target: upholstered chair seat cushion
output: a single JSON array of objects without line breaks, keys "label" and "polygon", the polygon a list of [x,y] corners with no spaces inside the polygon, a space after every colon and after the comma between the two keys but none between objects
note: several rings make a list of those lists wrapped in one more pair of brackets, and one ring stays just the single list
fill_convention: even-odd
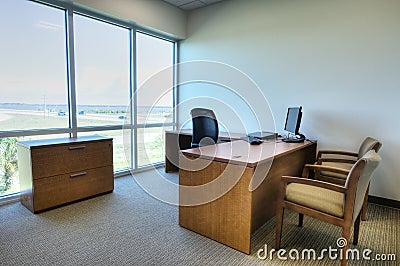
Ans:
[{"label": "upholstered chair seat cushion", "polygon": [[[349,170],[352,168],[353,164],[348,163],[330,162],[322,162],[321,166],[326,166],[340,168],[345,170]],[[321,171],[321,175],[338,178],[344,179],[344,181],[347,177],[348,176],[343,174],[327,171]]]},{"label": "upholstered chair seat cushion", "polygon": [[286,194],[286,200],[295,203],[323,212],[339,217],[343,217],[344,213],[344,195],[338,192],[326,189],[303,184],[293,183],[287,185]]}]

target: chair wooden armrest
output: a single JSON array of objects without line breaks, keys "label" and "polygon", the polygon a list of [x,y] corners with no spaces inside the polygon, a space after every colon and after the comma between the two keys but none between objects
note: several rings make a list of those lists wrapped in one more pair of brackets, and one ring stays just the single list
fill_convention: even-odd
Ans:
[{"label": "chair wooden armrest", "polygon": [[335,167],[326,166],[315,164],[306,164],[303,169],[302,177],[304,178],[308,178],[309,177],[309,173],[311,170],[316,171],[328,171],[337,173],[345,175],[348,175],[349,171],[349,170],[344,169]]},{"label": "chair wooden armrest", "polygon": [[321,158],[324,155],[342,155],[356,157],[356,158],[358,157],[358,153],[346,151],[336,150],[320,150],[317,155],[317,159]]},{"label": "chair wooden armrest", "polygon": [[349,159],[333,158],[319,158],[317,162],[317,164],[322,164],[322,162],[330,162],[341,163],[352,164],[352,165],[356,163],[357,161],[358,160]]},{"label": "chair wooden armrest", "polygon": [[292,183],[296,183],[313,186],[331,190],[334,191],[346,194],[348,189],[343,186],[338,185],[322,181],[309,179],[303,179],[305,178],[286,176],[282,176],[281,181],[282,182],[286,185]]}]

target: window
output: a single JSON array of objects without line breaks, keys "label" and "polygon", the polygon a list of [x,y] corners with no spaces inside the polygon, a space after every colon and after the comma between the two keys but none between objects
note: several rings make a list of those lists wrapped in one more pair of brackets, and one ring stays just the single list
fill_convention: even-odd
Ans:
[{"label": "window", "polygon": [[[1,0],[0,5],[0,30],[2,34],[0,45],[0,196],[19,192],[16,142],[23,140],[90,135],[101,135],[113,138],[114,158],[114,171],[120,172],[164,161],[163,146],[164,130],[173,128],[175,124],[173,113],[173,72],[175,42],[137,30],[142,30],[132,23],[112,18],[71,2],[48,0],[35,1],[21,0]],[[162,70],[162,83],[161,81],[135,95],[133,90]],[[130,106],[132,96],[135,101]],[[131,116],[133,109],[138,111]],[[65,25],[72,25],[71,29]]]},{"label": "window", "polygon": [[173,54],[174,43],[142,33],[137,32],[137,77],[138,91],[137,95],[138,107],[138,124],[164,123],[173,121],[173,76],[172,69],[174,53]]},{"label": "window", "polygon": [[66,62],[65,11],[28,1],[16,0],[1,0],[0,5],[0,30],[1,34],[0,65],[0,131],[52,128],[69,128],[69,115],[66,80]]},{"label": "window", "polygon": [[75,53],[76,86],[78,121],[78,126],[90,126],[119,125],[123,124],[130,98],[130,54],[129,50],[130,44],[128,29],[120,27],[107,23],[80,15],[74,15]]},{"label": "window", "polygon": [[165,150],[164,145],[165,141],[164,139],[166,130],[172,130],[172,127],[148,127],[144,128],[138,128],[138,162],[139,166],[143,166],[164,161],[165,156],[164,152]]},{"label": "window", "polygon": [[[153,36],[138,32],[137,35],[137,104],[137,120],[139,126],[146,125],[137,129],[138,165],[139,167],[154,163],[162,162],[164,159],[164,131],[172,129],[171,124],[173,121],[173,83],[174,43]],[[162,126],[150,126],[153,124],[162,124]]]}]

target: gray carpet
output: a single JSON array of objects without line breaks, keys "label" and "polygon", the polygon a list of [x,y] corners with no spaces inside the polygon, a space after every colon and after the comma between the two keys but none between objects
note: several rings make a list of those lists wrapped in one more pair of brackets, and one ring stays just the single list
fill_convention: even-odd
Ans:
[{"label": "gray carpet", "polygon": [[[247,255],[192,232],[178,226],[178,208],[156,200],[142,191],[131,177],[122,177],[115,180],[115,189],[113,193],[91,199],[35,215],[18,203],[0,206],[0,265],[268,265],[337,265],[338,263],[326,259],[318,262],[289,260],[280,262],[275,256],[273,260],[260,260],[257,256],[257,250],[267,244],[269,248],[273,248],[275,219],[270,220],[254,234],[252,242],[252,255]],[[381,264],[375,261],[350,262],[348,265],[399,265],[400,257],[399,243],[400,227],[400,210],[369,204],[368,221],[362,223],[360,230],[359,248],[369,248],[375,253],[395,253],[398,261]],[[340,228],[305,217],[303,229],[296,226],[297,214],[288,211],[285,216],[282,240],[282,247],[288,250],[295,248],[312,248],[320,250],[329,246],[336,247],[336,240],[340,235]],[[177,179],[177,175],[167,175],[170,180]]]}]

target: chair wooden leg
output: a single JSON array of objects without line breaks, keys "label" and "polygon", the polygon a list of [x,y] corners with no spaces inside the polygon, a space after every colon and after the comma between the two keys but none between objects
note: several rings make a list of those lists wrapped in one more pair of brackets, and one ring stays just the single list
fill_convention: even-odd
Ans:
[{"label": "chair wooden leg", "polygon": [[304,226],[303,225],[304,214],[299,213],[298,226],[300,227]]},{"label": "chair wooden leg", "polygon": [[365,221],[366,219],[367,211],[368,197],[370,185],[368,185],[364,199],[363,206],[361,212],[361,217],[362,221]]},{"label": "chair wooden leg", "polygon": [[279,206],[277,209],[276,218],[276,227],[275,244],[275,249],[280,249],[281,242],[281,238],[283,222],[284,208],[283,208]]},{"label": "chair wooden leg", "polygon": [[341,266],[345,266],[347,265],[347,261],[346,254],[348,249],[348,245],[350,236],[350,227],[346,227],[348,226],[344,227],[343,226],[342,233],[342,238],[346,239],[346,246],[345,244],[342,248],[342,256],[343,254],[341,261]]},{"label": "chair wooden leg", "polygon": [[355,221],[354,226],[353,240],[353,244],[356,245],[358,244],[359,234],[359,229],[361,221],[361,218],[362,214],[360,213]]}]

